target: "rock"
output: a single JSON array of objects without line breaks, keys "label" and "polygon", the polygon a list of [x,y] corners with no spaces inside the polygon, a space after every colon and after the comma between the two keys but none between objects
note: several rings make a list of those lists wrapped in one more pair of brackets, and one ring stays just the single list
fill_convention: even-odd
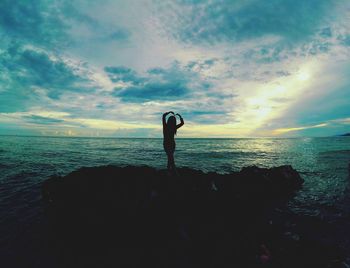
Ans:
[{"label": "rock", "polygon": [[[53,177],[45,181],[42,186],[42,194],[50,227],[51,247],[57,249],[57,259],[62,261],[58,267],[113,266],[142,267],[151,265],[155,267],[257,267],[263,263],[280,267],[327,267],[329,261],[339,257],[337,250],[317,246],[317,242],[304,241],[302,236],[286,238],[286,220],[272,215],[281,205],[286,203],[303,184],[303,178],[290,166],[283,166],[269,169],[254,167],[243,168],[240,172],[228,174],[207,173],[187,168],[179,168],[179,177],[168,177],[166,171],[145,167],[126,167],[104,166],[106,167],[83,168],[73,172],[64,177]],[[269,254],[261,253],[261,244],[269,249]],[[255,256],[265,255],[260,262]],[[294,259],[290,262],[290,253]]]}]

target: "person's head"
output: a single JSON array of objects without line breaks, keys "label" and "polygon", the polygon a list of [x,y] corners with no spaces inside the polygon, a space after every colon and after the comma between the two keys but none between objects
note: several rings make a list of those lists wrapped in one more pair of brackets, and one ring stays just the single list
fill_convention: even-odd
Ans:
[{"label": "person's head", "polygon": [[169,116],[167,120],[167,129],[169,132],[174,134],[175,136],[176,132],[176,117],[172,115],[173,116]]}]

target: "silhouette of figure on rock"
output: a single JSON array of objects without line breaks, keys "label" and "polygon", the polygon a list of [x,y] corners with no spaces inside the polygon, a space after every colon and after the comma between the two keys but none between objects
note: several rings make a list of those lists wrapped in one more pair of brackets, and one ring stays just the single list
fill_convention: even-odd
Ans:
[{"label": "silhouette of figure on rock", "polygon": [[[167,167],[169,174],[173,174],[177,175],[176,166],[175,168],[174,154],[176,145],[175,140],[175,136],[177,132],[177,129],[184,125],[184,121],[181,115],[177,113],[176,115],[171,111],[164,113],[162,117],[163,131],[163,146],[165,151],[167,155]],[[176,124],[176,116],[178,116],[180,120],[180,124]],[[173,115],[169,116],[167,120],[166,121],[166,117],[169,113]]]}]

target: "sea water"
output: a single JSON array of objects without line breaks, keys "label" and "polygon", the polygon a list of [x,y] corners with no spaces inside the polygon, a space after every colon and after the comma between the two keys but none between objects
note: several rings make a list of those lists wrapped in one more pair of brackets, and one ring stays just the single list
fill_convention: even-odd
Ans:
[{"label": "sea water", "polygon": [[[33,266],[40,265],[32,250],[28,251],[28,247],[35,248],[35,253],[44,255],[45,248],[40,236],[40,230],[44,221],[40,188],[43,181],[52,175],[64,175],[83,166],[120,165],[146,165],[157,168],[166,168],[166,156],[163,150],[162,139],[150,138],[141,139],[137,138],[95,138],[0,136],[0,247],[1,257],[7,259],[16,257],[16,252],[20,252],[28,265],[31,260]],[[350,162],[350,137],[329,137],[325,138],[292,138],[288,139],[276,138],[236,139],[176,139],[175,164],[180,167],[185,166],[207,172],[212,171],[223,173],[240,170],[242,167],[254,165],[261,167],[271,167],[283,165],[292,165],[301,175],[305,180],[304,186],[290,203],[290,208],[297,213],[320,216],[331,221],[341,218],[346,222],[346,227],[350,222],[347,218],[350,208],[348,166]]]}]

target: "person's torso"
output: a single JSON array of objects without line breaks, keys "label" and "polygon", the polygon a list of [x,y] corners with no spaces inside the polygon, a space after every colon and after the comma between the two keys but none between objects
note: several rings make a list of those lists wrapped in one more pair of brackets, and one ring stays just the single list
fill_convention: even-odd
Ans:
[{"label": "person's torso", "polygon": [[171,133],[166,129],[168,128],[163,128],[163,143],[173,143],[175,142],[174,135],[175,134]]}]

